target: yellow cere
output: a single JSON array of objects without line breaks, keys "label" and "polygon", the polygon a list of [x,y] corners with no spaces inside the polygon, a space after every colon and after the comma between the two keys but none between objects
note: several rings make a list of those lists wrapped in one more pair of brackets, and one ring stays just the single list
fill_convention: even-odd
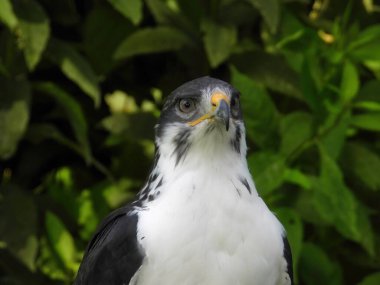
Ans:
[{"label": "yellow cere", "polygon": [[227,96],[224,94],[219,92],[215,92],[211,97],[211,100],[212,108],[211,112],[207,113],[204,115],[195,120],[188,123],[192,127],[198,124],[207,119],[209,119],[213,117],[214,116],[214,112],[216,108],[216,106],[218,106],[221,100],[223,100],[227,102],[229,105],[229,100]]}]

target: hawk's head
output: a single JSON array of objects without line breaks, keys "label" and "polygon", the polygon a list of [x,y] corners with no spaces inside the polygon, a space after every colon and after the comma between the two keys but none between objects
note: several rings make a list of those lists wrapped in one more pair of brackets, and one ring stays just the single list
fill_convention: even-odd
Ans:
[{"label": "hawk's head", "polygon": [[176,158],[176,164],[183,160],[195,150],[197,154],[205,155],[236,154],[245,156],[246,149],[244,137],[245,136],[239,97],[239,92],[229,84],[223,81],[209,77],[202,77],[186,83],[174,90],[167,98],[163,108],[159,122],[156,129],[156,139],[158,147]]}]

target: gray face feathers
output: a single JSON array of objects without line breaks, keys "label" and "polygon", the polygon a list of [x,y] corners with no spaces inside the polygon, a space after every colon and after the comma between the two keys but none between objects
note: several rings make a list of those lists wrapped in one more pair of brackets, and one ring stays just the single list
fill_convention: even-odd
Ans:
[{"label": "gray face feathers", "polygon": [[175,165],[177,165],[192,153],[200,155],[206,154],[212,157],[219,156],[227,152],[242,155],[244,158],[246,150],[244,126],[240,104],[240,95],[239,91],[229,84],[221,80],[208,77],[202,77],[186,83],[174,90],[166,99],[156,130],[156,135],[157,155],[165,149],[175,158]]},{"label": "gray face feathers", "polygon": [[[184,129],[191,131],[199,125],[203,123],[209,123],[209,130],[223,125],[227,132],[231,124],[242,123],[242,114],[239,102],[240,93],[231,85],[221,80],[209,77],[202,77],[186,83],[174,90],[166,99],[157,128],[157,136],[161,137],[167,127],[174,124],[179,125],[183,125]],[[178,140],[182,140],[180,137]]]}]

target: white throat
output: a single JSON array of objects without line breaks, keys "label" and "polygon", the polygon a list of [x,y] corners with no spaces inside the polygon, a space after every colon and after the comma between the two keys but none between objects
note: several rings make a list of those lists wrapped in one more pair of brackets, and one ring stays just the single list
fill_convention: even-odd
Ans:
[{"label": "white throat", "polygon": [[[185,153],[180,159],[172,150],[179,146],[168,133],[162,140],[157,142],[159,147],[159,158],[151,175],[150,190],[153,199],[147,199],[143,205],[143,210],[139,214],[138,239],[146,258],[135,279],[138,285],[159,284],[186,284],[225,285],[229,284],[254,285],[277,285],[282,268],[282,227],[266,206],[257,193],[246,163],[246,148],[244,136],[243,128],[238,153],[231,143],[236,130],[229,130],[229,137],[218,137],[218,130],[214,130],[215,134],[203,135],[195,131],[190,134],[203,139],[186,138],[191,142],[188,149],[176,149]],[[206,128],[199,128],[199,132],[205,132]],[[173,133],[179,131],[172,128]]]}]

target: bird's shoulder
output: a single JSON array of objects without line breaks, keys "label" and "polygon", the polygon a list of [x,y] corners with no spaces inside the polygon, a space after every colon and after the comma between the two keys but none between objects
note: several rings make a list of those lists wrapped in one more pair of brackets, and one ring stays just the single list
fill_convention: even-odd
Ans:
[{"label": "bird's shoulder", "polygon": [[132,205],[128,205],[114,211],[105,218],[98,228],[90,242],[85,252],[83,260],[76,279],[75,285],[80,285],[89,284],[93,285],[100,284],[128,284],[130,280],[139,268],[142,262],[143,256],[137,242],[137,231],[138,215],[136,210]]},{"label": "bird's shoulder", "polygon": [[293,274],[293,270],[292,255],[290,245],[286,235],[285,233],[283,236],[283,245],[284,243],[283,252],[283,257],[286,264],[285,264],[284,268],[286,272],[285,273],[284,277],[283,284],[294,284]]}]

